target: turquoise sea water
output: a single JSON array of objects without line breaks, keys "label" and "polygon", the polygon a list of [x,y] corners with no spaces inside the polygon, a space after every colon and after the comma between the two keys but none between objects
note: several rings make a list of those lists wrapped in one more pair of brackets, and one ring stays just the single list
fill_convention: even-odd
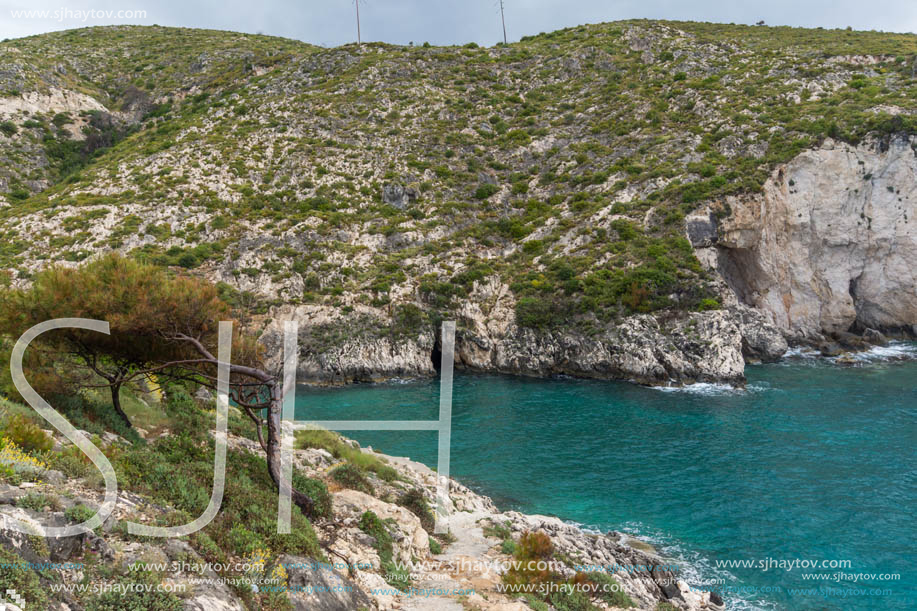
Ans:
[{"label": "turquoise sea water", "polygon": [[[798,355],[777,364],[748,367],[745,392],[704,384],[681,390],[659,390],[621,383],[565,379],[545,380],[459,374],[455,375],[451,475],[492,498],[502,508],[554,515],[590,528],[628,531],[652,541],[662,552],[681,561],[685,579],[694,586],[719,589],[731,609],[917,609],[917,362],[887,360],[901,352],[917,353],[914,345],[900,345],[862,356],[860,366],[848,367]],[[438,412],[438,380],[319,390],[300,387],[297,397],[297,419],[436,419]],[[355,432],[348,435],[380,451],[436,464],[435,432]],[[718,561],[850,561],[845,568],[722,568]],[[803,573],[900,574],[900,580],[863,579],[835,581],[831,578],[804,579]]]}]

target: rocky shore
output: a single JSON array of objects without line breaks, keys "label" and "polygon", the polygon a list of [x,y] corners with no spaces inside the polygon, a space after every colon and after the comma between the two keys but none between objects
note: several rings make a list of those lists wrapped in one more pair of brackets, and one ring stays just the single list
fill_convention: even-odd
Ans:
[{"label": "rocky shore", "polygon": [[[457,330],[454,363],[458,371],[544,377],[560,376],[627,381],[653,386],[686,385],[699,382],[722,383],[740,387],[745,384],[745,364],[778,361],[791,348],[813,350],[823,356],[852,360],[854,354],[887,345],[890,340],[913,338],[907,331],[889,334],[867,327],[856,333],[842,330],[811,332],[803,338],[782,330],[768,320],[767,313],[740,302],[727,286],[721,286],[722,310],[694,313],[667,318],[653,315],[637,315],[588,335],[574,330],[538,331],[482,319]],[[431,327],[413,336],[361,333],[351,318],[336,318],[331,310],[319,307],[277,307],[261,338],[279,366],[283,321],[296,319],[301,325],[300,340],[301,350],[297,379],[306,384],[330,386],[436,376],[440,357],[438,338]],[[316,328],[320,335],[330,329],[354,330],[353,335],[336,343],[315,343]],[[382,315],[367,311],[366,316]]]},{"label": "rocky shore", "polygon": [[[499,511],[491,501],[451,479],[447,506],[449,534],[438,543],[429,526],[395,499],[406,490],[419,490],[432,507],[435,498],[436,476],[430,468],[405,458],[388,457],[363,449],[397,470],[397,478],[388,482],[371,475],[373,494],[340,487],[330,487],[334,520],[313,523],[326,559],[282,555],[283,576],[267,582],[282,587],[293,608],[312,611],[395,610],[441,610],[518,611],[543,608],[505,591],[505,580],[514,560],[512,550],[526,533],[543,533],[551,540],[551,570],[563,579],[598,570],[613,579],[620,596],[632,609],[721,609],[718,595],[692,591],[671,562],[662,558],[648,545],[617,532],[591,533],[553,517]],[[78,568],[60,570],[63,583],[81,582],[83,561],[101,562],[111,576],[131,575],[138,565],[156,563],[178,567],[164,577],[180,594],[182,608],[191,611],[242,611],[247,607],[208,567],[204,559],[182,539],[138,539],[125,536],[121,521],[143,513],[145,522],[168,511],[124,490],[114,515],[95,532],[63,539],[41,539],[44,528],[73,522],[73,506],[98,507],[104,494],[98,488],[49,470],[38,480],[14,486],[3,485],[0,494],[0,542],[27,563],[71,563]],[[376,539],[360,527],[368,511],[379,517],[392,543],[391,561],[409,566],[411,588],[400,592],[386,582],[391,566],[382,561]],[[295,450],[294,465],[309,476],[324,479],[338,461],[324,449]],[[230,436],[229,450],[262,454],[257,443],[245,438]],[[15,533],[8,527],[11,517],[28,522],[38,536]],[[54,501],[45,507],[31,507],[21,499],[38,494]],[[49,606],[57,610],[81,608],[75,600]],[[598,608],[618,608],[599,599],[593,601]],[[124,443],[117,436],[109,435],[106,445]]]},{"label": "rocky shore", "polygon": [[[545,331],[516,326],[511,308],[503,314],[495,308],[486,316],[465,316],[456,333],[455,364],[457,370],[542,377],[564,375],[586,378],[624,380],[650,385],[687,384],[703,381],[744,385],[744,363],[776,361],[789,347],[781,332],[757,311],[736,301],[725,309],[673,316],[635,315],[618,323],[598,326],[589,333],[571,327]],[[432,326],[409,335],[373,334],[355,322],[354,314],[345,318],[329,308],[317,306],[275,307],[262,336],[268,354],[280,359],[283,323],[288,320],[299,321],[301,351],[297,376],[300,381],[320,385],[336,385],[435,375],[439,360],[439,340]],[[384,313],[365,308],[361,321],[376,320],[384,326]],[[332,334],[341,339],[334,342],[323,340]]]}]

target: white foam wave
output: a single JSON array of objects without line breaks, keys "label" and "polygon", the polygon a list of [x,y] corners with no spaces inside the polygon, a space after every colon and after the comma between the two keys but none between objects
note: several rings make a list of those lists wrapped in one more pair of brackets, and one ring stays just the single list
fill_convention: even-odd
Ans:
[{"label": "white foam wave", "polygon": [[784,359],[811,359],[818,358],[820,355],[819,351],[809,347],[802,346],[790,347],[783,356]]},{"label": "white foam wave", "polygon": [[853,363],[861,365],[904,360],[917,360],[917,342],[894,341],[885,346],[874,346],[867,350],[855,352],[847,352],[839,356],[823,357],[820,352],[808,347],[795,347],[788,350],[780,361],[780,364],[796,366],[802,365],[815,366],[822,364],[849,364]]},{"label": "white foam wave", "polygon": [[693,384],[678,386],[658,386],[653,388],[663,392],[695,394],[706,396],[718,396],[740,394],[744,394],[747,390],[726,384],[712,383],[695,383]]},{"label": "white foam wave", "polygon": [[867,363],[874,362],[917,359],[917,344],[910,342],[904,342],[897,341],[889,343],[887,346],[876,346],[868,350],[850,355],[854,360]]},{"label": "white foam wave", "polygon": [[723,594],[728,609],[739,611],[771,611],[780,607],[773,601],[752,597],[740,589],[741,582],[726,569],[717,567],[709,560],[696,551],[688,550],[662,533],[649,531],[637,523],[629,523],[621,530],[651,544],[667,558],[675,560],[679,567],[679,577],[693,587],[702,588],[716,588],[713,584],[719,584],[718,588]]}]

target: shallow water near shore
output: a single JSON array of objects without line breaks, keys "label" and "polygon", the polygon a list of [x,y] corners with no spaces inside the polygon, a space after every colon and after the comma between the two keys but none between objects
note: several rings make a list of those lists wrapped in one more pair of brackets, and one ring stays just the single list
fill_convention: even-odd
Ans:
[{"label": "shallow water near shore", "polygon": [[[856,366],[843,366],[799,352],[777,364],[749,366],[745,391],[709,384],[677,389],[652,389],[624,383],[565,379],[545,380],[456,374],[454,389],[451,476],[492,497],[500,508],[555,515],[593,529],[627,531],[645,539],[684,564],[683,577],[694,586],[721,591],[729,609],[913,609],[917,604],[917,362],[893,360],[903,355],[917,355],[915,344],[899,344],[858,356]],[[438,379],[327,390],[299,387],[297,397],[297,419],[435,419],[438,414]],[[352,432],[347,435],[384,453],[437,464],[435,432]],[[899,574],[900,579],[835,580],[837,574]],[[778,568],[716,566],[727,561],[785,562]],[[826,568],[783,568],[795,560],[829,562]]]}]

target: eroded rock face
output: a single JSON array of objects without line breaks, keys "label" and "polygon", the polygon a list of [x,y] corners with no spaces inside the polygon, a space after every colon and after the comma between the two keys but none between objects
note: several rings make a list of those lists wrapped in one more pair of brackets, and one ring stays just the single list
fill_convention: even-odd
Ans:
[{"label": "eroded rock face", "polygon": [[470,369],[537,376],[546,376],[562,374],[593,378],[629,379],[648,384],[674,382],[716,381],[743,382],[742,336],[739,329],[727,311],[693,314],[683,319],[663,324],[650,314],[628,317],[621,324],[607,327],[595,335],[586,335],[574,331],[540,332],[514,326],[502,338],[478,338],[467,332],[457,344],[457,363]]},{"label": "eroded rock face", "polygon": [[434,350],[434,338],[431,328],[418,329],[411,333],[393,334],[389,332],[390,321],[386,320],[383,312],[364,306],[350,314],[343,314],[339,309],[320,306],[284,306],[273,310],[271,320],[261,337],[271,368],[282,367],[283,337],[284,322],[292,320],[298,321],[300,354],[297,369],[297,379],[302,382],[337,385],[343,384],[380,381],[393,378],[433,376],[435,371],[431,356]]},{"label": "eroded rock face", "polygon": [[51,88],[49,93],[30,92],[14,97],[5,97],[0,100],[0,116],[7,117],[23,112],[33,114],[47,113],[52,114],[60,112],[100,111],[107,112],[106,108],[93,98],[83,93],[55,88]]},{"label": "eroded rock face", "polygon": [[917,200],[917,138],[898,137],[887,141],[873,141],[856,147],[828,140],[819,149],[806,152],[775,171],[759,198],[731,198],[726,202],[733,213],[720,223],[716,266],[743,302],[755,306],[791,337],[802,339],[828,333],[867,328],[912,333],[917,319],[917,226],[914,207]]},{"label": "eroded rock face", "polygon": [[[568,375],[587,378],[631,380],[645,384],[709,382],[744,383],[745,357],[760,361],[776,361],[788,348],[781,333],[758,312],[738,302],[718,311],[692,313],[667,319],[641,314],[604,326],[590,335],[572,328],[534,330],[516,325],[512,296],[507,287],[496,283],[476,288],[477,296],[463,311],[457,332],[454,363],[457,369],[534,376]],[[276,308],[262,338],[273,367],[281,367],[283,321],[296,319],[300,324],[300,355],[297,373],[299,381],[326,384],[380,381],[384,379],[435,375],[440,358],[438,340],[431,325],[397,337],[383,331],[389,323],[383,318],[353,316],[343,317],[330,309],[314,306]]]}]

